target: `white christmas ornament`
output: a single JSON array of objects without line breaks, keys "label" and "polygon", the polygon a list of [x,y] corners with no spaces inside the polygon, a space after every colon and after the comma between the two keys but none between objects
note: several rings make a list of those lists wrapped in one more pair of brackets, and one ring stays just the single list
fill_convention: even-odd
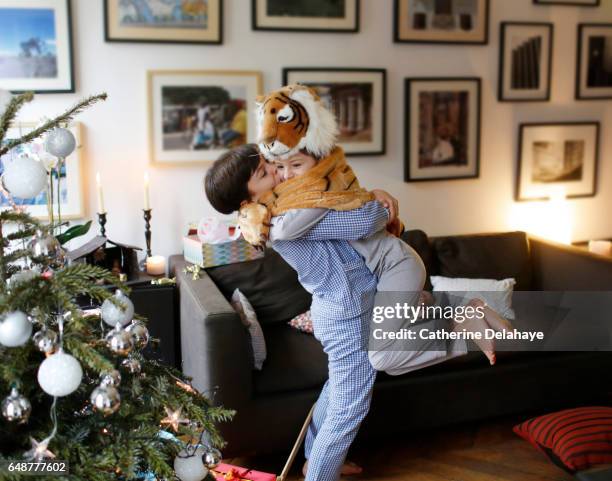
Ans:
[{"label": "white christmas ornament", "polygon": [[83,374],[82,368],[77,359],[60,349],[58,352],[46,358],[39,367],[38,374],[38,382],[42,389],[49,395],[60,397],[68,395],[75,391],[79,386],[81,382]]},{"label": "white christmas ornament", "polygon": [[182,481],[202,481],[208,474],[208,469],[203,465],[202,457],[205,453],[204,448],[198,446],[192,456],[185,450],[180,451],[174,461],[174,465],[175,475]]},{"label": "white christmas ornament", "polygon": [[47,172],[42,163],[27,155],[23,155],[18,158],[6,166],[2,175],[2,180],[5,187],[13,196],[23,199],[28,199],[36,197],[46,186],[47,176]]},{"label": "white christmas ornament", "polygon": [[108,299],[104,301],[101,307],[101,316],[105,323],[114,328],[118,322],[122,326],[124,326],[132,320],[134,313],[134,307],[132,302],[121,290],[117,289],[114,295],[115,299],[125,306],[121,309]]},{"label": "white christmas ornament", "polygon": [[32,333],[32,324],[24,313],[20,311],[12,311],[3,316],[0,321],[0,344],[9,347],[17,347],[26,343],[29,339]]},{"label": "white christmas ornament", "polygon": [[44,147],[47,152],[59,158],[67,158],[75,149],[76,145],[76,141],[74,136],[70,130],[63,128],[56,128],[46,135],[44,143]]}]

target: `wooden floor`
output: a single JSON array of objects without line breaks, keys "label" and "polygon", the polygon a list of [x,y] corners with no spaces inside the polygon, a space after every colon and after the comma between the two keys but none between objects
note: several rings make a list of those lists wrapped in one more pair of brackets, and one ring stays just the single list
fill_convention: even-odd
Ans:
[{"label": "wooden floor", "polygon": [[[363,466],[364,473],[357,476],[343,477],[342,480],[365,481],[375,480],[394,481],[567,481],[575,479],[556,466],[542,454],[512,432],[512,426],[523,420],[523,417],[492,421],[416,434],[400,439],[390,440],[374,447],[356,446],[349,454],[349,459]],[[277,457],[235,458],[224,461],[239,466],[279,474],[284,462],[282,455]],[[295,481],[303,479],[300,473],[301,461],[297,461],[288,480]]]}]

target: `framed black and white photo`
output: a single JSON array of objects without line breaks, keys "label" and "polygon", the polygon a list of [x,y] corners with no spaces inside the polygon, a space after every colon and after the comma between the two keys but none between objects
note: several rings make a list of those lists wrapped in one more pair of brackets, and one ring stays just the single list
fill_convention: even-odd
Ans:
[{"label": "framed black and white photo", "polygon": [[612,24],[578,24],[578,34],[576,88],[575,93],[576,99],[586,100],[595,99],[612,99]]},{"label": "framed black and white photo", "polygon": [[194,1],[172,0],[104,0],[105,30],[105,39],[109,42],[181,43],[194,44],[222,44],[223,0],[198,0]]},{"label": "framed black and white photo", "polygon": [[360,0],[252,0],[252,26],[254,30],[296,31],[311,32],[320,32],[353,33],[359,31],[359,16]]},{"label": "framed black and white photo", "polygon": [[405,82],[405,182],[475,178],[479,176],[481,94],[481,78],[407,78]]},{"label": "framed black and white photo", "polygon": [[498,87],[498,101],[546,101],[550,100],[553,38],[553,23],[502,22],[500,32],[500,56]]},{"label": "framed black and white photo", "polygon": [[308,68],[292,67],[283,69],[283,85],[298,83],[314,88],[325,105],[336,117],[339,129],[338,143],[342,146],[346,154],[351,156],[384,155],[386,143],[386,69],[332,68]]},{"label": "framed black and white photo", "polygon": [[394,0],[394,41],[412,43],[483,44],[488,44],[489,16],[489,0]]},{"label": "framed black and white photo", "polygon": [[597,172],[599,145],[599,122],[569,122],[565,123],[522,123],[519,128],[519,151],[517,180],[515,196],[517,201],[532,200],[547,200],[562,190],[567,198],[588,197],[594,196],[596,192]]},{"label": "framed black and white photo", "polygon": [[254,142],[256,138],[255,107],[254,99],[262,93],[262,77],[260,72],[248,71],[161,70],[148,72],[150,151],[151,162],[160,165],[191,165],[195,163],[213,161],[229,149],[250,142]]},{"label": "framed black and white photo", "polygon": [[74,92],[74,80],[71,23],[71,4],[69,0],[0,0],[0,88],[15,92],[33,91],[37,93],[67,93]]},{"label": "framed black and white photo", "polygon": [[600,0],[533,0],[533,4],[546,5],[571,6],[581,6],[596,7],[600,5]]}]

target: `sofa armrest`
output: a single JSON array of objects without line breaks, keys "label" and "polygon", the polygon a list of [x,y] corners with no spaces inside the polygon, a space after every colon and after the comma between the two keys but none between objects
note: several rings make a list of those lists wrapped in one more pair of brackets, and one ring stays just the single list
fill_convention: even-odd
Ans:
[{"label": "sofa armrest", "polygon": [[239,409],[252,397],[252,360],[248,333],[237,314],[208,275],[202,269],[200,279],[193,280],[191,274],[182,272],[187,263],[181,259],[173,259],[173,267],[179,288],[182,360],[183,373],[193,378],[193,385],[211,398],[215,404],[222,404],[225,408]]},{"label": "sofa armrest", "polygon": [[533,271],[533,282],[535,290],[557,291],[579,291],[590,290],[597,291],[612,290],[612,258],[607,258],[576,247],[550,241],[530,235],[529,239],[531,259]]}]

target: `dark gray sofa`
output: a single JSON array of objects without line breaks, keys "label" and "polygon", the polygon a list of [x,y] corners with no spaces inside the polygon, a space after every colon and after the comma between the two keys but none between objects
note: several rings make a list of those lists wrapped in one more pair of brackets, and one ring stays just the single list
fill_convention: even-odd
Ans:
[{"label": "dark gray sofa", "polygon": [[[268,250],[264,259],[208,269],[196,282],[182,272],[185,263],[181,256],[172,256],[170,263],[180,287],[181,338],[184,373],[193,377],[195,387],[214,396],[215,402],[238,411],[234,420],[220,427],[228,443],[223,456],[287,452],[327,376],[326,357],[315,337],[298,332],[287,325],[287,320],[309,308],[310,297],[299,284],[295,273],[274,251]],[[480,353],[471,352],[465,356],[415,372],[395,377],[379,373],[375,386],[371,410],[359,433],[359,439],[365,441],[381,436],[515,413],[533,414],[595,402],[610,402],[612,354],[607,352],[499,352],[497,365],[491,368]],[[594,255],[580,249],[529,237],[524,232],[511,232],[429,238],[423,231],[409,231],[402,236],[422,257],[430,275],[478,278],[516,278],[516,290],[612,290],[612,260]],[[248,333],[227,300],[237,286],[255,307],[266,338],[268,356],[262,371],[253,371]]]}]

